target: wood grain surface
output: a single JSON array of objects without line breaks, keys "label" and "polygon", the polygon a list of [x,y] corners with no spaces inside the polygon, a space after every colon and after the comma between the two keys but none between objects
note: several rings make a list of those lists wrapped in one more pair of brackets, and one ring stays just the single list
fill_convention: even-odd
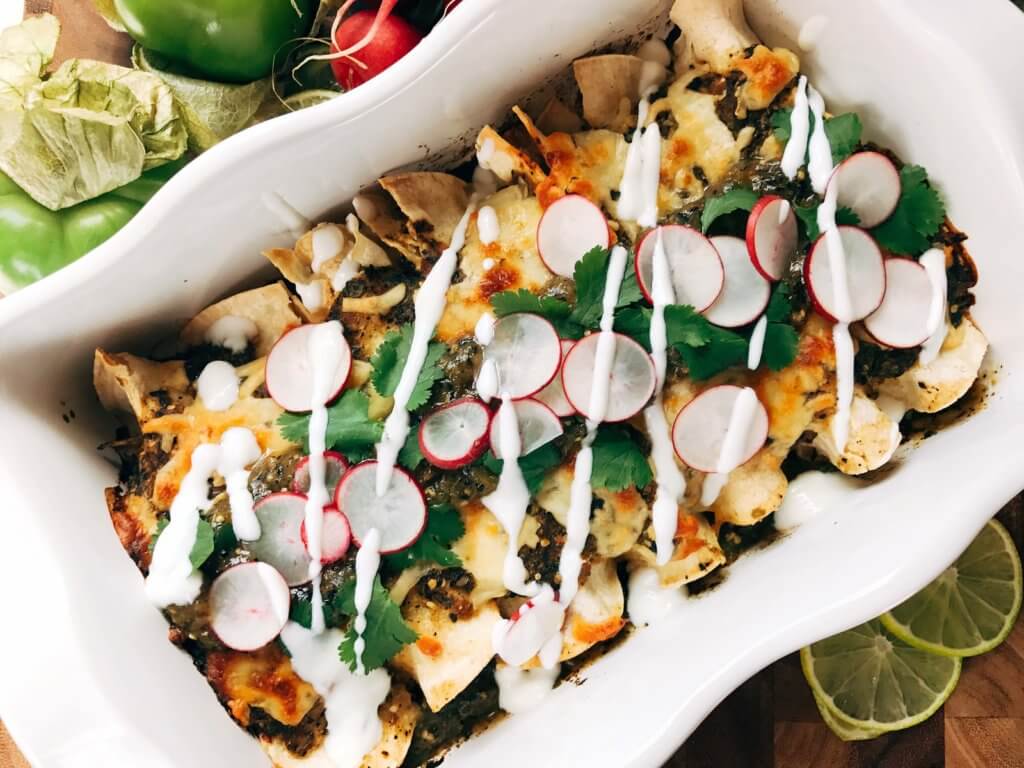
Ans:
[{"label": "wood grain surface", "polygon": [[[942,709],[927,722],[914,728],[863,742],[844,743],[832,734],[821,720],[795,654],[785,657],[746,682],[716,708],[664,768],[940,768],[1024,768],[1024,621],[1019,619],[1009,639],[993,652],[965,662],[958,687]],[[111,30],[95,13],[89,0],[26,0],[27,12],[53,11],[63,22],[63,32],[57,54],[57,62],[72,56],[127,63],[131,40]],[[998,516],[1012,533],[1019,551],[1024,551],[1024,493],[1012,501]],[[0,768],[25,768],[29,766],[0,722]]]}]

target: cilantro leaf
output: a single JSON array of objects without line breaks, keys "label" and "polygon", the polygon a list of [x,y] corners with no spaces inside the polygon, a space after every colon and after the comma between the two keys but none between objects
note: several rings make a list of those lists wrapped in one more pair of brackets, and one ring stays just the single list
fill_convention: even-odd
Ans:
[{"label": "cilantro leaf", "polygon": [[640,302],[644,300],[633,266],[632,259],[627,261],[626,270],[620,288],[619,297],[615,308],[624,308]]},{"label": "cilantro leaf", "polygon": [[227,552],[234,549],[237,546],[238,542],[231,523],[227,522],[222,524],[214,530],[214,547],[216,552]]},{"label": "cilantro leaf", "polygon": [[[412,324],[404,324],[400,330],[389,333],[378,347],[371,360],[373,370],[371,381],[376,391],[381,395],[387,397],[393,395],[399,383],[410,352],[414,333]],[[433,384],[443,376],[443,371],[436,365],[447,349],[445,345],[439,342],[431,342],[414,388],[407,403],[407,410],[413,411],[422,406],[428,401]]]},{"label": "cilantro leaf", "polygon": [[688,369],[690,377],[696,380],[706,379],[732,366],[747,362],[748,342],[744,337],[732,331],[715,326],[689,306],[672,305],[665,309],[667,340],[679,353]]},{"label": "cilantro leaf", "polygon": [[561,337],[568,338],[580,338],[584,330],[569,317],[573,309],[566,301],[552,297],[540,297],[525,289],[502,291],[491,296],[491,303],[495,313],[499,317],[520,312],[536,314],[545,318],[553,324]]},{"label": "cilantro leaf", "polygon": [[[559,465],[562,460],[561,454],[553,443],[548,443],[519,458],[518,463],[528,489],[531,496],[536,495],[550,470]],[[495,475],[500,475],[504,461],[496,458],[492,452],[488,450],[483,459],[483,466]]]},{"label": "cilantro leaf", "polygon": [[[189,555],[190,561],[194,569],[199,569],[215,550],[214,539],[214,530],[209,522],[200,518],[197,525],[196,538]],[[158,538],[170,523],[169,516],[158,519],[156,527],[150,538],[149,547],[150,555],[154,551]]]},{"label": "cilantro leaf", "polygon": [[623,309],[616,313],[613,327],[615,331],[622,333],[632,338],[639,343],[649,352],[650,348],[650,324],[653,311],[650,307],[630,307]]},{"label": "cilantro leaf", "polygon": [[770,300],[765,313],[769,322],[788,322],[792,309],[789,292],[791,288],[784,282],[779,282],[771,295]]},{"label": "cilantro leaf", "polygon": [[[794,205],[793,209],[799,220],[803,223],[808,240],[813,241],[817,240],[820,235],[817,219],[818,206],[805,206]],[[859,225],[859,218],[856,213],[846,207],[839,207],[836,212],[836,225]]]},{"label": "cilantro leaf", "polygon": [[612,491],[620,491],[631,487],[644,488],[651,482],[653,476],[647,459],[633,438],[629,429],[620,425],[602,424],[599,428],[593,447],[593,466],[591,480],[592,486],[596,488],[605,488]]},{"label": "cilantro leaf", "polygon": [[[367,672],[380,668],[406,645],[415,641],[419,635],[404,622],[399,605],[394,602],[378,576],[374,582],[371,600],[366,612],[367,627],[363,634],[365,646],[362,656],[363,664]],[[356,633],[354,627],[350,625],[338,650],[340,658],[352,671],[356,671],[356,656],[354,648]],[[355,615],[355,579],[350,579],[342,588],[335,602],[347,615]]]},{"label": "cilantro leaf", "polygon": [[411,547],[396,553],[384,556],[385,563],[395,571],[400,571],[419,562],[431,562],[447,567],[461,566],[462,561],[449,547],[464,534],[465,528],[458,511],[449,505],[430,506],[425,529]]},{"label": "cilantro leaf", "polygon": [[424,459],[419,444],[419,428],[413,427],[410,431],[404,444],[400,450],[397,458],[399,464],[410,471],[415,470]]},{"label": "cilantro leaf", "polygon": [[900,171],[901,193],[896,209],[890,217],[871,231],[880,246],[895,254],[916,256],[929,248],[933,237],[937,234],[945,217],[945,207],[938,193],[929,183],[925,169],[915,165],[906,165]]},{"label": "cilantro leaf", "polygon": [[[328,423],[326,433],[326,444],[328,449],[340,451],[350,459],[356,456],[361,456],[380,440],[383,430],[383,422],[370,420],[368,416],[369,399],[366,394],[358,390],[346,390],[328,409]],[[302,445],[304,451],[308,452],[308,434],[310,414],[283,413],[278,419],[283,437],[291,442]]]},{"label": "cilantro leaf", "polygon": [[[832,117],[826,117],[825,122],[825,130],[832,152],[833,163],[837,164],[853,153],[860,142],[862,130],[862,124],[859,117],[856,113],[845,113]],[[792,110],[787,108],[779,110],[773,113],[770,120],[773,132],[778,140],[783,143],[788,142],[791,135],[791,116]],[[815,115],[809,114],[809,135],[813,130],[815,123]]]},{"label": "cilantro leaf", "polygon": [[701,230],[706,233],[714,221],[721,216],[739,210],[750,211],[759,198],[751,188],[742,186],[736,186],[719,195],[706,200],[701,216]]},{"label": "cilantro leaf", "polygon": [[576,304],[572,311],[570,318],[584,328],[595,328],[599,323],[603,309],[603,298],[610,256],[610,250],[606,248],[596,247],[588,251],[576,265],[574,271],[574,280],[576,284]]},{"label": "cilantro leaf", "polygon": [[763,363],[770,369],[774,371],[779,371],[790,365],[796,357],[799,339],[796,329],[787,323],[769,322],[766,327],[762,358]]}]

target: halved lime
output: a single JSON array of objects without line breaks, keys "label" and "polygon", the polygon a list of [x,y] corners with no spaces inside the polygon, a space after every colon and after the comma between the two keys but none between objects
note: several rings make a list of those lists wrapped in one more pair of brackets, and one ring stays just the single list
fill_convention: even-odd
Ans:
[{"label": "halved lime", "polygon": [[991,519],[962,555],[934,581],[915,595],[879,618],[887,630],[913,647],[947,656],[973,656],[991,650],[1003,641],[1011,631],[1020,609],[1022,596],[1022,576],[1021,561],[1011,536],[999,522]]},{"label": "halved lime", "polygon": [[954,689],[960,673],[961,659],[935,655],[909,646],[885,630],[878,619],[874,619],[855,628],[813,644],[800,651],[802,668],[816,698],[843,724],[862,731],[892,731],[909,727],[924,721],[938,709]]},{"label": "halved lime", "polygon": [[881,735],[884,731],[873,729],[866,729],[853,725],[836,715],[819,697],[815,696],[815,702],[823,720],[833,733],[843,741],[854,741],[871,739]]}]

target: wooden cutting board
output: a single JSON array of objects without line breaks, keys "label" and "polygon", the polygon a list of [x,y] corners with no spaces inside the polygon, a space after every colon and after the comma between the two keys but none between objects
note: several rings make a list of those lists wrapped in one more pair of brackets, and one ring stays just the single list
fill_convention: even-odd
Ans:
[{"label": "wooden cutting board", "polygon": [[[664,768],[939,768],[1024,768],[1024,620],[1019,620],[1011,637],[994,652],[965,662],[958,688],[940,712],[916,728],[864,742],[843,743],[822,723],[794,653],[754,676],[726,699],[704,722]],[[109,29],[93,10],[90,0],[26,0],[26,10],[31,13],[51,11],[61,19],[64,28],[57,52],[57,62],[73,56],[126,64],[132,47],[129,38]],[[1019,550],[1024,551],[1024,494],[1020,495],[999,514],[1012,533]],[[0,723],[0,768],[24,768],[28,765]]]}]

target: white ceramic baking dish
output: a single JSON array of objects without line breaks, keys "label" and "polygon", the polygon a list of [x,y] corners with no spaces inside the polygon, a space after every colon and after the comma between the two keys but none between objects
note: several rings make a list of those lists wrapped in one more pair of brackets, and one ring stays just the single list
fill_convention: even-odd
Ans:
[{"label": "white ceramic baking dish", "polygon": [[[112,429],[92,393],[90,363],[94,346],[141,350],[206,304],[253,278],[262,268],[260,249],[291,238],[276,198],[313,220],[383,172],[455,145],[577,55],[635,32],[668,7],[660,0],[468,0],[415,51],[368,86],[327,104],[245,131],[189,165],[116,237],[61,273],[0,302],[0,589],[4,616],[0,639],[0,714],[37,768],[109,766],[215,768],[265,765],[256,744],[230,721],[186,656],[167,643],[164,619],[144,600],[140,576],[122,551],[109,522],[101,490],[115,479],[115,469],[94,448]],[[969,245],[981,271],[976,317],[991,339],[998,382],[983,412],[925,442],[876,484],[845,496],[786,539],[735,564],[723,585],[633,638],[583,673],[587,684],[561,686],[538,712],[509,719],[453,753],[446,766],[655,766],[667,758],[715,705],[748,676],[787,652],[884,611],[923,585],[959,553],[986,519],[1024,482],[1024,348],[1019,296],[1024,277],[1019,228],[1024,218],[1024,99],[1015,80],[1024,67],[1024,17],[1005,0],[758,0],[747,4],[751,24],[768,42],[795,45],[801,25],[812,15],[826,19],[816,50],[802,53],[804,64],[834,111],[857,109],[874,137],[927,168],[945,194],[953,220],[972,235]]]}]

